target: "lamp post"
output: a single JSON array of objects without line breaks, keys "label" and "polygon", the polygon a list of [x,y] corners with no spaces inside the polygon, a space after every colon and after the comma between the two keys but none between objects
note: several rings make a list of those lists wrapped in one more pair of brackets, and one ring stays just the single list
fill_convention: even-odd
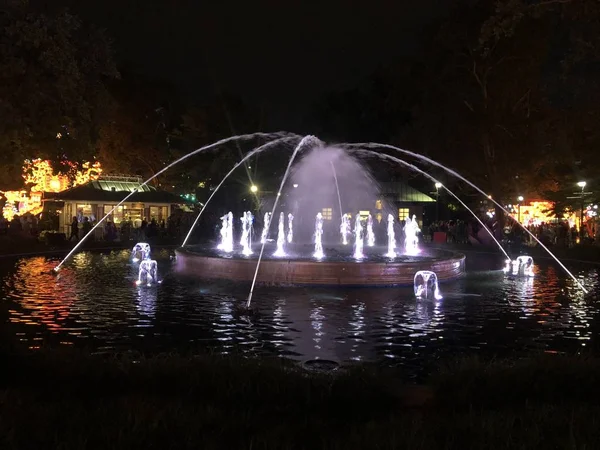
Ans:
[{"label": "lamp post", "polygon": [[518,196],[517,201],[518,199],[518,222],[521,223],[521,211],[520,213],[521,202],[523,202],[524,198],[523,196]]},{"label": "lamp post", "polygon": [[442,186],[442,184],[438,182],[435,183],[436,193],[436,223],[439,219],[439,190]]},{"label": "lamp post", "polygon": [[584,190],[587,184],[586,181],[581,181],[576,184],[581,188],[581,193],[580,198],[581,196],[581,201],[580,220],[579,229],[580,239],[582,236],[583,225],[584,205]]}]

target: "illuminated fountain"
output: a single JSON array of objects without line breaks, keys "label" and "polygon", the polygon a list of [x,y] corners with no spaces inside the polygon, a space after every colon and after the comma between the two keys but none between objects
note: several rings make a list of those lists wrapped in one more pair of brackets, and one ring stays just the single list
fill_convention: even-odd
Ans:
[{"label": "illuminated fountain", "polygon": [[394,216],[391,214],[389,214],[388,217],[387,233],[388,239],[388,250],[386,256],[390,258],[395,258],[396,256],[395,248],[396,246],[395,234],[394,225]]},{"label": "illuminated fountain", "polygon": [[233,251],[233,216],[232,211],[220,218],[222,223],[220,232],[221,240],[220,244],[217,247],[218,249],[223,251],[229,253]]},{"label": "illuminated fountain", "polygon": [[288,226],[287,241],[290,245],[292,243],[293,239],[293,221],[294,217],[292,213],[289,213],[288,216]]},{"label": "illuminated fountain", "polygon": [[349,217],[347,214],[343,214],[342,217],[340,228],[340,232],[342,237],[342,244],[347,246],[348,242],[348,237],[351,232],[351,226]]},{"label": "illuminated fountain", "polygon": [[439,290],[439,289],[437,276],[435,272],[431,271],[422,270],[417,272],[414,277],[414,292],[416,297],[420,299],[427,299],[432,295],[437,300],[443,299]]},{"label": "illuminated fountain", "polygon": [[137,243],[133,248],[131,254],[133,262],[137,262],[141,260],[145,260],[150,259],[151,251],[151,246],[147,243]]},{"label": "illuminated fountain", "polygon": [[[408,227],[405,247],[420,255],[403,255],[392,262],[381,262],[368,251],[369,259],[358,264],[347,261],[342,253],[336,253],[313,267],[299,254],[299,258],[284,261],[267,259],[262,267],[260,263],[268,234],[268,225],[263,231],[261,251],[256,264],[250,269],[253,259],[238,260],[234,258],[222,259],[222,255],[211,253],[212,249],[200,248],[200,252],[187,248],[186,243],[193,230],[192,226],[181,249],[177,250],[177,263],[183,268],[192,268],[202,276],[242,280],[252,280],[252,290],[256,281],[277,282],[292,284],[309,281],[313,284],[334,284],[387,285],[408,284],[416,270],[432,270],[440,280],[452,279],[464,273],[464,255],[442,249],[428,249],[422,253],[418,252],[416,235],[419,231],[414,216]],[[309,149],[309,154],[300,158],[300,164],[305,170],[293,170],[307,176],[308,182],[293,180],[293,187],[306,187],[304,193],[299,188],[297,194],[313,203],[314,210],[327,210],[327,220],[331,219],[331,205],[335,203],[328,196],[330,192],[336,192],[341,215],[342,207],[341,192],[348,193],[344,198],[344,206],[348,210],[362,210],[376,198],[373,193],[377,186],[373,179],[363,175],[365,168],[354,159],[354,151],[363,151],[371,156],[391,156],[382,154],[381,149],[402,153],[439,168],[468,184],[487,198],[486,193],[461,175],[425,156],[389,145],[373,143],[340,144],[336,147],[328,147],[313,136],[300,136],[289,133],[253,133],[248,135],[233,136],[195,150],[168,164],[142,183],[142,187],[176,165],[197,154],[212,150],[231,142],[268,141],[248,152],[226,175],[203,206],[194,223],[198,221],[207,204],[230,175],[253,156],[269,148],[294,145],[294,151],[289,161],[278,191],[273,210],[277,208],[277,199],[283,192],[288,174],[298,152]],[[100,218],[54,269],[57,273],[63,264],[75,253],[92,233],[136,192],[132,191]],[[587,293],[585,287],[529,230],[524,229],[569,275],[583,292]],[[221,244],[224,248],[233,247],[232,235],[233,227],[232,221],[228,219]],[[359,220],[356,252],[364,257],[362,225]],[[411,167],[406,161],[393,157],[393,161]],[[327,178],[331,178],[335,186],[333,191],[329,187]],[[295,204],[292,199],[287,199],[285,204]],[[498,202],[491,200],[499,207],[506,211]],[[300,206],[299,211],[312,209]],[[322,161],[331,161],[328,166]],[[313,153],[320,154],[311,159]],[[272,213],[266,219],[271,219]]]},{"label": "illuminated fountain", "polygon": [[418,242],[418,234],[420,230],[417,223],[415,214],[412,218],[408,217],[406,219],[404,228],[405,240],[405,253],[409,255],[415,255],[419,253]]},{"label": "illuminated fountain", "polygon": [[361,221],[361,217],[359,213],[356,216],[354,232],[355,233],[354,256],[355,259],[360,259],[364,258],[363,247],[364,247],[363,228]]},{"label": "illuminated fountain", "polygon": [[513,261],[509,259],[506,260],[506,265],[503,271],[508,275],[522,277],[533,277],[534,275],[533,269],[534,265],[533,259],[531,256],[521,255]]},{"label": "illuminated fountain", "polygon": [[315,226],[315,230],[314,234],[315,246],[313,256],[318,259],[324,258],[324,254],[322,245],[323,225],[323,220],[322,215],[320,212],[316,215]]},{"label": "illuminated fountain", "polygon": [[154,260],[147,259],[141,261],[139,269],[138,278],[136,282],[137,285],[145,285],[150,286],[154,284],[159,284],[157,268],[157,262]]},{"label": "illuminated fountain", "polygon": [[266,243],[266,242],[268,238],[269,225],[270,227],[271,214],[270,212],[266,212],[264,216],[263,229],[261,235],[261,242],[262,244]]},{"label": "illuminated fountain", "polygon": [[373,231],[373,221],[372,216],[373,215],[369,214],[367,220],[367,245],[372,248],[375,244],[375,235]]},{"label": "illuminated fountain", "polygon": [[286,239],[285,230],[285,216],[283,212],[280,212],[278,228],[277,247],[276,251],[273,256],[280,257],[286,256],[285,249],[285,243]]},{"label": "illuminated fountain", "polygon": [[242,225],[242,233],[240,241],[240,244],[243,248],[242,253],[247,256],[252,255],[251,240],[251,233],[253,221],[253,216],[250,211],[246,211],[241,219]]}]

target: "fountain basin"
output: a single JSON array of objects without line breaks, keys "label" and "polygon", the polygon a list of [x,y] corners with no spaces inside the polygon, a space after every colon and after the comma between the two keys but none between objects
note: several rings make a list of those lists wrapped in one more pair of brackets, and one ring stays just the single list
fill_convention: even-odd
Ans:
[{"label": "fountain basin", "polygon": [[[373,286],[413,286],[415,273],[419,271],[434,271],[440,281],[448,281],[462,276],[465,272],[465,255],[457,252],[442,250],[436,250],[422,256],[400,257],[390,260],[382,257],[377,259],[369,258],[363,261],[326,259],[319,261],[306,258],[263,258],[256,280],[261,283],[279,285]],[[222,257],[211,250],[180,248],[175,251],[177,256],[176,271],[206,279],[225,279],[235,281],[252,281],[256,268],[256,254],[252,257],[232,256]]]}]

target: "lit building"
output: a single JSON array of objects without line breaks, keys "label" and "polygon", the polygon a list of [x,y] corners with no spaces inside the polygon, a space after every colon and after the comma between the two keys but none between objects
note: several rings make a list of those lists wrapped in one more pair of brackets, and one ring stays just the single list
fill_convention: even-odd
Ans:
[{"label": "lit building", "polygon": [[[158,190],[152,186],[146,185],[142,186],[142,180],[136,177],[108,176],[103,177],[58,193],[46,193],[43,198],[44,210],[58,213],[59,219],[59,231],[68,235],[73,217],[77,217],[79,223],[86,217],[93,223],[112,211],[127,195],[132,194],[128,200],[113,211],[107,220],[113,222],[118,226],[125,221],[130,221],[133,227],[140,227],[143,218],[150,222],[153,218],[159,223],[166,221],[173,211],[174,206],[190,203],[182,198],[169,192]],[[99,236],[104,231],[99,226]]]}]

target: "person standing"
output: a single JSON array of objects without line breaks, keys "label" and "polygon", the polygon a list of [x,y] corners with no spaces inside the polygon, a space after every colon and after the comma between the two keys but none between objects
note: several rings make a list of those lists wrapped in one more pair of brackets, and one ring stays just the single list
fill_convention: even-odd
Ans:
[{"label": "person standing", "polygon": [[79,240],[79,224],[76,216],[74,216],[72,221],[71,224],[71,234],[69,238],[69,242],[70,241],[74,238],[76,242],[77,241]]}]

